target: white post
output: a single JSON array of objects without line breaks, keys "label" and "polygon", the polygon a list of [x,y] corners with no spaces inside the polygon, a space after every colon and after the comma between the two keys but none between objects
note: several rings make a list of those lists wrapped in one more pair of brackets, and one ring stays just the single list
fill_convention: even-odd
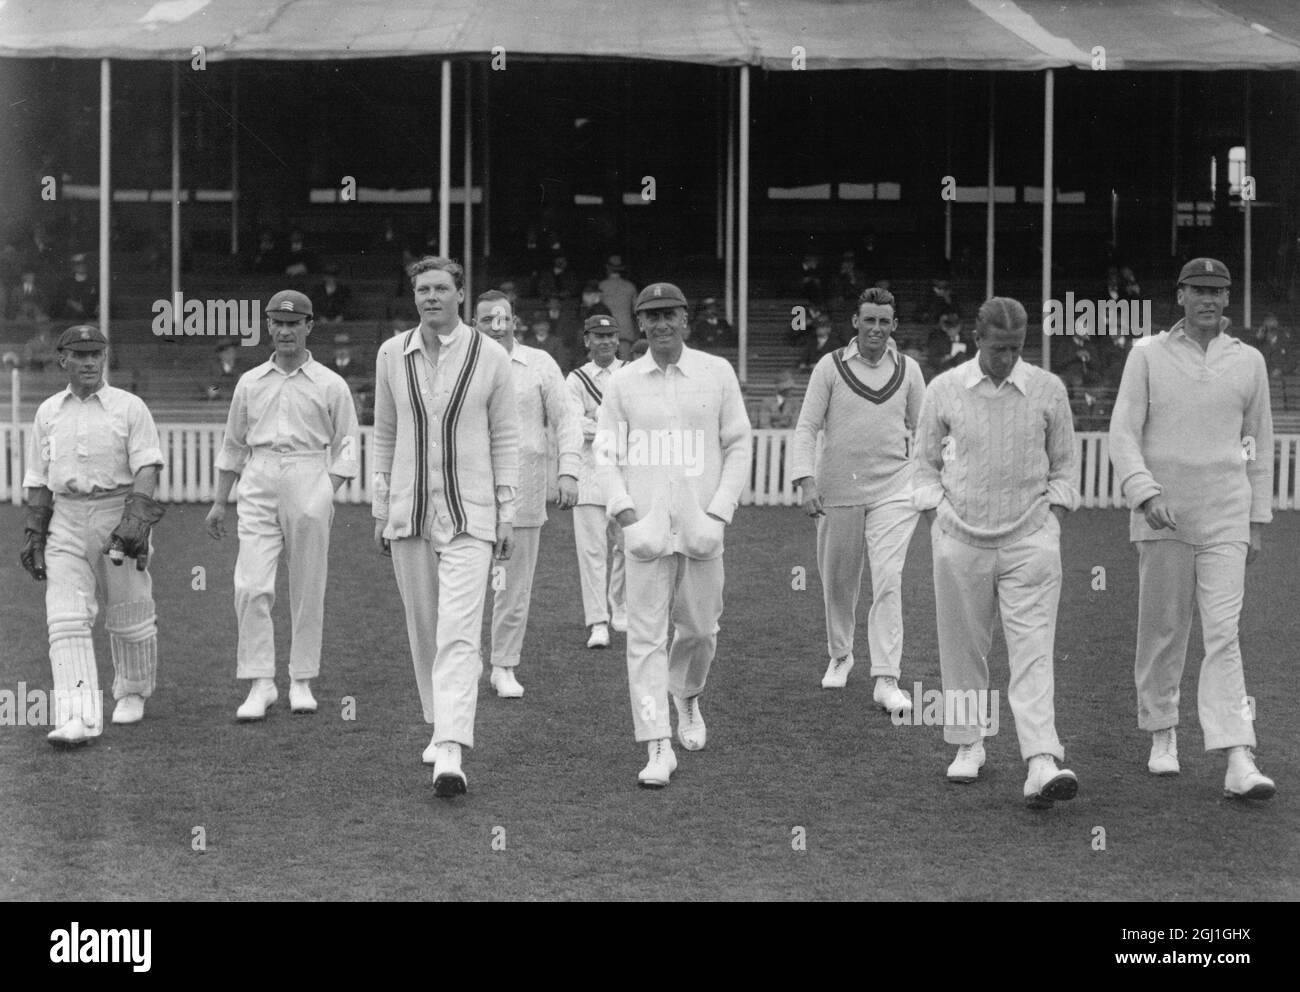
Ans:
[{"label": "white post", "polygon": [[[945,175],[952,176],[952,83],[951,70],[945,74]],[[946,262],[951,264],[952,254],[953,201],[949,198],[944,199],[944,257]]]},{"label": "white post", "polygon": [[[715,147],[717,170],[715,186],[715,260],[725,260],[726,172],[727,138],[719,127]],[[717,77],[719,83],[717,99],[717,109],[721,115],[729,115],[728,90],[726,70],[722,69]]]},{"label": "white post", "polygon": [[233,258],[239,254],[239,158],[238,125],[238,62],[233,62],[232,67],[231,96],[231,124],[232,128],[231,143],[231,210],[230,253]]},{"label": "white post", "polygon": [[738,186],[739,208],[738,226],[737,329],[739,353],[738,358],[738,378],[743,385],[747,379],[749,227],[750,155],[750,67],[746,65],[741,70],[740,85],[740,162]]},{"label": "white post", "polygon": [[462,257],[461,262],[465,271],[464,279],[465,291],[464,309],[466,322],[471,323],[473,310],[472,253],[472,132],[473,122],[471,110],[471,75],[474,66],[468,60],[465,65],[465,79],[463,145],[463,183],[464,187]]},{"label": "white post", "polygon": [[450,202],[451,134],[451,62],[445,58],[442,62],[441,81],[439,201],[439,253],[442,258],[450,257]]},{"label": "white post", "polygon": [[[1042,256],[1042,306],[1044,309],[1051,297],[1052,253],[1052,229],[1054,190],[1053,159],[1054,105],[1054,69],[1047,69],[1045,78],[1044,111],[1045,122],[1043,156],[1043,233]],[[1050,338],[1047,333],[1048,322],[1042,320],[1042,367],[1050,370]]]},{"label": "white post", "polygon": [[180,184],[181,178],[180,155],[180,118],[179,67],[178,63],[172,63],[171,136],[171,229],[170,233],[171,247],[171,297],[174,301],[181,290],[180,281]]},{"label": "white post", "polygon": [[[111,184],[110,133],[111,111],[111,62],[107,59],[101,59],[101,66],[99,197],[99,276],[100,328],[106,340],[111,340],[109,315],[110,309],[110,222]],[[105,382],[109,381],[108,363],[105,362]]]},{"label": "white post", "polygon": [[995,233],[995,90],[996,76],[991,73],[989,81],[989,104],[986,207],[986,244],[985,299],[993,298],[994,292]]},{"label": "white post", "polygon": [[19,471],[23,458],[23,451],[21,443],[20,404],[21,377],[18,367],[11,369],[11,422],[12,428],[10,440],[11,449],[9,457],[9,464],[12,468],[11,504],[21,505],[23,497],[22,479]]},{"label": "white post", "polygon": [[735,176],[736,163],[735,134],[735,102],[733,98],[734,78],[729,73],[727,89],[727,137],[725,241],[724,250],[724,307],[725,317],[728,322],[734,324],[735,318],[734,302],[735,292],[734,278],[735,272],[735,219],[736,199]]},{"label": "white post", "polygon": [[[1243,196],[1244,244],[1244,270],[1243,327],[1249,330],[1252,326],[1252,286],[1253,264],[1252,241],[1252,203],[1254,190],[1251,190],[1252,197]],[[1244,149],[1243,178],[1250,176],[1251,146],[1250,76],[1248,71],[1245,75]]]},{"label": "white post", "polygon": [[485,260],[491,258],[490,221],[491,184],[490,151],[490,123],[491,119],[490,96],[490,86],[491,70],[484,68],[481,90],[483,106],[482,153],[483,190],[481,215],[482,225],[482,249]]}]

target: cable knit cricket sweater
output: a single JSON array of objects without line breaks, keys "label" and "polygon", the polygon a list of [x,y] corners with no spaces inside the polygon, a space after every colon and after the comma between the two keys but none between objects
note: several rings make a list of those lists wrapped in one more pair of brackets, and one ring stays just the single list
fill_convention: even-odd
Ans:
[{"label": "cable knit cricket sweater", "polygon": [[[1110,426],[1108,448],[1126,500],[1131,509],[1130,540],[1176,540],[1196,545],[1250,541],[1249,524],[1271,522],[1274,466],[1274,440],[1266,364],[1259,350],[1226,333],[1228,320],[1222,319],[1222,330],[1204,350],[1187,336],[1181,320],[1168,331],[1139,341],[1126,363]],[[1137,506],[1162,492],[1174,514],[1177,530],[1152,530]]]},{"label": "cable knit cricket sweater", "polygon": [[1019,360],[999,388],[981,370],[975,359],[937,376],[928,386],[922,408],[917,443],[918,466],[914,477],[913,505],[920,510],[936,509],[940,529],[964,543],[981,549],[1002,547],[1042,528],[1053,503],[1076,510],[1080,500],[1072,418],[1065,386],[1057,376]]}]

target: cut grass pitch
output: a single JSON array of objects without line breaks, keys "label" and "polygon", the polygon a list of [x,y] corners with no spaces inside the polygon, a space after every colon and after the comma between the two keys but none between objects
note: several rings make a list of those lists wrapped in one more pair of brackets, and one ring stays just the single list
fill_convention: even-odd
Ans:
[{"label": "cut grass pitch", "polygon": [[[90,748],[64,754],[45,744],[45,728],[0,726],[0,898],[21,900],[468,899],[1282,900],[1300,897],[1300,782],[1296,607],[1300,514],[1283,512],[1265,532],[1266,557],[1249,571],[1242,627],[1248,689],[1256,699],[1261,765],[1280,785],[1274,802],[1243,804],[1222,798],[1223,757],[1205,753],[1194,707],[1201,636],[1194,632],[1180,725],[1181,777],[1158,780],[1144,770],[1149,737],[1136,728],[1132,665],[1136,617],[1136,561],[1122,511],[1083,511],[1066,520],[1056,676],[1057,723],[1080,796],[1043,813],[1023,808],[1023,771],[1006,696],[981,780],[963,788],[943,778],[953,752],[936,726],[896,726],[872,705],[865,646],[866,591],[860,610],[858,664],[845,691],[820,690],[826,648],[811,522],[795,509],[742,508],[728,534],[726,602],[717,658],[704,701],[710,744],[701,754],[678,750],[679,768],[669,788],[652,793],[635,788],[646,750],[633,741],[621,634],[607,651],[586,651],[570,517],[553,509],[543,536],[518,700],[499,700],[482,679],[475,748],[466,755],[469,796],[438,801],[419,756],[429,737],[418,708],[402,615],[390,564],[372,550],[367,509],[340,506],[335,521],[317,715],[290,716],[285,695],[288,627],[284,568],[276,612],[282,698],[263,724],[238,725],[233,715],[246,687],[234,679],[233,538],[214,544],[202,533],[203,506],[172,506],[156,532],[155,587],[161,631],[159,687],[138,727],[112,727]],[[17,567],[21,511],[0,509],[3,647],[0,689],[49,688],[42,589]],[[928,530],[922,525],[913,540],[904,580],[906,636],[902,685],[939,689]],[[111,669],[101,622],[96,638],[102,688],[111,687]],[[999,632],[993,656],[994,687],[1006,691],[1006,659]],[[1105,591],[1092,590],[1094,566],[1105,567]],[[796,567],[807,569],[807,590],[791,588]],[[194,568],[205,568],[206,591],[194,591]],[[342,719],[344,696],[355,702],[355,720]]]}]

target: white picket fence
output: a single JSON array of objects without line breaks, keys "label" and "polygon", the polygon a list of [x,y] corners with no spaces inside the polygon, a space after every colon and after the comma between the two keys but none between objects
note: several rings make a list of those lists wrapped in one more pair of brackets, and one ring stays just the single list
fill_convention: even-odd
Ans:
[{"label": "white picket fence", "polygon": [[[223,426],[214,424],[159,424],[165,465],[159,484],[158,499],[169,502],[206,502],[212,498],[216,476],[214,461],[222,440]],[[742,505],[797,505],[798,499],[789,468],[793,450],[791,430],[755,430],[750,482],[741,499]],[[1122,506],[1108,452],[1108,437],[1103,431],[1076,434],[1080,468],[1079,488],[1086,508],[1105,508]],[[1280,435],[1275,438],[1275,510],[1300,509],[1297,481],[1297,456],[1300,451],[1300,435]],[[4,474],[0,484],[0,498],[20,505],[22,497],[21,485],[29,425],[24,425],[16,432],[11,424],[0,425],[0,439],[4,454]],[[336,502],[358,504],[369,502],[369,453],[373,435],[371,428],[361,428],[361,473],[338,490]]]}]

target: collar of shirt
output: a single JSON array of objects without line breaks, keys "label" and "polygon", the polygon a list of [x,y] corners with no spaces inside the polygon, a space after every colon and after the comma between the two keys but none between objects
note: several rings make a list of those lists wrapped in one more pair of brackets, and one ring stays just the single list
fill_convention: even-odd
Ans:
[{"label": "collar of shirt", "polygon": [[1185,318],[1179,320],[1168,332],[1170,342],[1183,342],[1185,347],[1192,347],[1208,361],[1222,353],[1234,351],[1241,346],[1240,340],[1229,334],[1230,319],[1221,316],[1220,321],[1219,333],[1209,341],[1203,352],[1200,346],[1185,330]]},{"label": "collar of shirt", "polygon": [[104,405],[106,391],[109,387],[107,382],[101,382],[101,385],[92,393],[83,400],[77,396],[71,385],[67,386],[61,402],[65,403],[69,397],[73,397],[84,403],[93,398],[97,398],[102,406]]},{"label": "collar of shirt", "polygon": [[513,348],[509,354],[510,360],[525,366],[529,365],[529,359],[528,352],[534,349],[516,340]]},{"label": "collar of shirt", "polygon": [[300,372],[308,378],[314,381],[315,377],[315,363],[310,351],[308,349],[306,361],[292,372],[285,373],[275,361],[273,357],[269,359],[261,366],[254,370],[255,377],[262,377],[273,371],[287,378],[291,377]]},{"label": "collar of shirt", "polygon": [[858,339],[856,335],[845,347],[844,356],[845,361],[856,357],[869,367],[874,368],[879,367],[888,356],[896,366],[899,361],[896,343],[892,337],[886,342],[885,352],[879,361],[873,363],[864,357],[858,349]]},{"label": "collar of shirt", "polygon": [[594,361],[590,361],[584,368],[584,370],[589,370],[588,374],[593,376],[606,375],[610,375],[628,363],[616,358],[614,358],[608,366],[602,367]]},{"label": "collar of shirt", "polygon": [[[968,389],[974,388],[977,384],[986,379],[992,384],[992,379],[980,368],[978,352],[959,367],[962,385]],[[1023,394],[1027,394],[1027,384],[1028,368],[1022,359],[1018,359],[1004,382],[1008,382],[1016,388]],[[1000,384],[993,387],[996,389],[1001,388]]]},{"label": "collar of shirt", "polygon": [[[470,329],[463,321],[459,321],[457,325],[450,334],[445,335],[439,334],[435,336],[442,348],[455,348],[464,339],[465,335]],[[432,362],[433,357],[424,346],[424,340],[421,324],[415,328],[415,333],[411,335],[411,339],[404,349],[404,355],[416,350],[424,352],[426,357]]]},{"label": "collar of shirt", "polygon": [[[675,366],[682,375],[692,377],[705,374],[704,369],[705,364],[702,353],[683,344],[681,353],[677,361],[667,366],[670,368]],[[644,374],[652,374],[656,372],[666,374],[667,369],[661,369],[650,351],[632,363],[633,367],[641,366],[636,370]]]}]

